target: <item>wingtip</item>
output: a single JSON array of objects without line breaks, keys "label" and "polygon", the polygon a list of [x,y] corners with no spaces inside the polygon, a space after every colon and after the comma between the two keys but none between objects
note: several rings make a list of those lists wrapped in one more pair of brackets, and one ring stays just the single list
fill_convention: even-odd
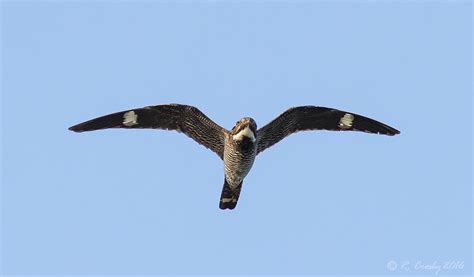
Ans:
[{"label": "wingtip", "polygon": [[397,135],[401,133],[399,130],[392,128],[390,135],[393,136]]},{"label": "wingtip", "polygon": [[378,133],[381,134],[389,136],[395,136],[401,133],[397,130],[398,131],[393,131],[382,133]]},{"label": "wingtip", "polygon": [[75,125],[68,128],[69,131],[77,132],[81,132],[83,130],[81,130],[76,126],[78,125]]}]

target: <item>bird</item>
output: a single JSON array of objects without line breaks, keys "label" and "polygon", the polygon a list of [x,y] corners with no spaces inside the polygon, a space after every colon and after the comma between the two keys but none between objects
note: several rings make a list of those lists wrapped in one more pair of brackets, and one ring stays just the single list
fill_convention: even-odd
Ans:
[{"label": "bird", "polygon": [[353,113],[332,108],[316,106],[299,106],[290,108],[282,113],[266,125],[258,129],[255,120],[249,117],[244,117],[237,121],[231,130],[227,130],[213,121],[197,108],[193,106],[180,104],[165,104],[127,110],[106,115],[72,126],[68,129],[75,132],[84,132],[112,128],[137,129],[153,129],[172,130],[183,133],[219,156],[224,166],[224,183],[219,202],[219,209],[235,209],[239,198],[243,181],[252,167],[256,156],[288,136],[299,131],[323,130],[334,131],[355,131],[392,136],[399,134],[398,130],[376,120]]}]

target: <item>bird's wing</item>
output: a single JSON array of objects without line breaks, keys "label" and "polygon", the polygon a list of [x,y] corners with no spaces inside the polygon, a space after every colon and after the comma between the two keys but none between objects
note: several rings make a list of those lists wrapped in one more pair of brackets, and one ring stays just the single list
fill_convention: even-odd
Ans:
[{"label": "bird's wing", "polygon": [[308,106],[301,106],[288,109],[268,124],[257,130],[257,137],[258,143],[257,150],[257,154],[263,151],[291,134],[299,131],[312,130],[350,131],[361,131],[369,133],[388,135],[392,136],[400,133],[399,131],[387,125],[369,118],[352,113],[324,107]]},{"label": "bird's wing", "polygon": [[134,109],[115,113],[96,118],[70,127],[69,130],[77,132],[91,131],[110,128],[128,128],[133,129],[146,128],[155,129],[174,130],[182,132],[193,139],[200,144],[213,151],[222,159],[224,150],[225,134],[226,130],[214,122],[210,119],[198,109],[192,106],[176,104],[171,104],[167,105],[160,105]]}]

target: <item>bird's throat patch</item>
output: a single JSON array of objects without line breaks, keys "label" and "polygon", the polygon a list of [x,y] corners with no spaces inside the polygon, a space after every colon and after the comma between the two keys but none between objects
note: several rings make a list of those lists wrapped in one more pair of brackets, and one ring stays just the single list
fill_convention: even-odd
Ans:
[{"label": "bird's throat patch", "polygon": [[247,126],[248,127],[246,127],[240,131],[235,135],[233,135],[233,139],[237,141],[242,141],[244,137],[250,138],[252,142],[255,142],[256,140],[255,136],[252,130]]}]

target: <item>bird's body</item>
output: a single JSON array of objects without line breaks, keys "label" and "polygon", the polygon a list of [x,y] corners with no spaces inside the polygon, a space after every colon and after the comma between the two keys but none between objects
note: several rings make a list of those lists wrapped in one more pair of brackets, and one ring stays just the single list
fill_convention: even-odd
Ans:
[{"label": "bird's body", "polygon": [[398,130],[377,121],[351,113],[329,108],[310,106],[295,107],[288,110],[263,127],[258,129],[255,121],[251,118],[245,117],[238,121],[234,127],[229,131],[216,124],[195,107],[177,104],[144,107],[111,114],[87,121],[71,127],[69,129],[76,132],[90,131],[109,128],[148,128],[174,130],[182,132],[215,153],[224,161],[224,184],[219,205],[220,209],[234,209],[237,203],[244,179],[251,169],[255,159],[258,154],[287,136],[298,131],[311,130],[360,131],[371,133],[390,135],[399,134]]},{"label": "bird's body", "polygon": [[254,120],[250,118],[244,118],[237,122],[234,128],[226,134],[225,141],[224,154],[223,158],[224,164],[224,174],[225,178],[224,182],[224,186],[221,197],[220,206],[222,209],[235,207],[239,196],[243,180],[247,175],[252,167],[257,153],[256,130],[256,125]]},{"label": "bird's body", "polygon": [[[237,126],[245,126],[240,129],[234,128],[225,139],[224,156],[224,167],[225,177],[231,188],[237,187],[243,180],[250,170],[256,157],[257,146],[256,141],[256,125],[253,119],[243,119],[237,123]],[[249,127],[247,122],[252,122],[254,126]]]}]

